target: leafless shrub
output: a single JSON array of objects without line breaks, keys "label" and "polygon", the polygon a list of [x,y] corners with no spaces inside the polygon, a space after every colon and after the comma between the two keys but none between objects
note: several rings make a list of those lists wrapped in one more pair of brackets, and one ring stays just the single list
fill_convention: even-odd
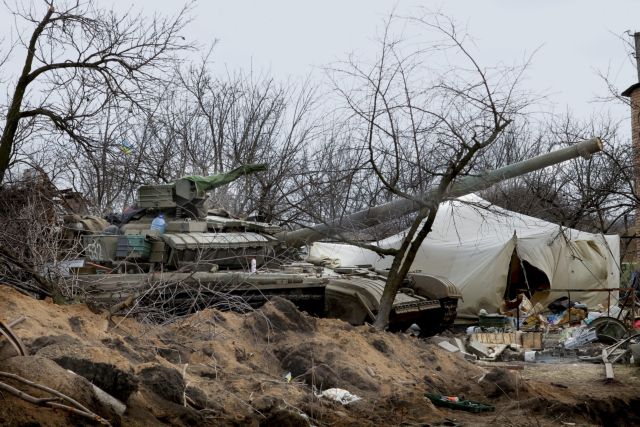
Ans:
[{"label": "leafless shrub", "polygon": [[74,244],[69,245],[63,240],[64,234],[62,223],[63,206],[50,186],[48,180],[35,179],[4,187],[0,192],[0,256],[4,261],[0,266],[0,280],[19,289],[39,296],[46,295],[60,295],[67,298],[75,297],[75,290],[72,281],[68,280],[68,267],[64,264],[68,261],[77,258],[80,248]]},{"label": "leafless shrub", "polygon": [[134,316],[140,321],[156,324],[164,324],[171,323],[181,318],[191,315],[195,312],[207,308],[212,308],[225,311],[230,310],[243,313],[248,312],[254,309],[246,299],[232,293],[233,289],[218,284],[204,283],[197,280],[163,281],[153,282],[151,285],[138,300],[135,306],[126,314]]}]

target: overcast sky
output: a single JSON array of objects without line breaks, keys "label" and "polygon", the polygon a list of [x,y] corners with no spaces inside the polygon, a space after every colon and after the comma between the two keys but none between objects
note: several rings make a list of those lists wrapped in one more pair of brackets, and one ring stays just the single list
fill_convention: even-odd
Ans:
[{"label": "overcast sky", "polygon": [[[577,115],[585,118],[609,109],[616,118],[628,117],[625,107],[591,103],[596,96],[606,94],[606,89],[596,71],[609,72],[620,92],[638,79],[620,38],[628,30],[640,30],[640,0],[487,0],[413,1],[361,0],[324,0],[320,1],[284,0],[202,0],[195,3],[193,14],[194,18],[185,35],[206,47],[218,39],[213,58],[217,70],[253,67],[257,71],[267,71],[278,79],[301,78],[314,73],[321,77],[320,67],[345,58],[348,53],[355,52],[359,57],[374,56],[376,39],[384,20],[394,8],[398,15],[415,15],[418,7],[440,10],[465,26],[476,42],[475,53],[482,64],[487,66],[520,62],[528,55],[537,50],[525,82],[528,88],[538,93],[550,95],[547,107],[561,112],[568,108]],[[117,10],[141,9],[147,14],[176,12],[184,2],[176,0],[99,0],[106,8],[112,3]],[[0,21],[7,24],[8,16],[3,13]]]},{"label": "overcast sky", "polygon": [[[595,96],[606,94],[606,89],[596,72],[609,70],[621,92],[638,78],[620,38],[628,30],[640,30],[640,0],[538,0],[534,1],[502,0],[407,1],[363,0],[325,0],[316,2],[295,0],[215,0],[196,2],[195,19],[189,29],[189,35],[205,46],[218,39],[214,57],[217,66],[233,69],[252,66],[254,70],[267,70],[277,78],[303,77],[324,65],[344,58],[350,51],[362,56],[373,53],[375,46],[374,40],[386,16],[395,8],[397,14],[410,15],[420,6],[441,10],[466,26],[476,43],[478,58],[486,65],[517,62],[538,49],[528,73],[526,85],[535,91],[548,94],[556,110],[562,111],[567,107],[582,118],[602,111],[602,105],[591,103]],[[171,12],[181,3],[174,1],[146,0],[133,2],[116,0],[115,6],[125,8],[132,4],[150,13],[154,11]],[[613,107],[613,114],[618,117],[628,115],[626,109]]]}]

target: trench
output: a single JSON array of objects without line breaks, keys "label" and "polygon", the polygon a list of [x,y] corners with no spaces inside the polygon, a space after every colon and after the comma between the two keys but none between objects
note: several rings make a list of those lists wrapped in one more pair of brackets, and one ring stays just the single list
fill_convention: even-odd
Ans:
[{"label": "trench", "polygon": [[565,422],[573,422],[579,425],[584,421],[608,427],[621,426],[635,426],[640,425],[640,397],[627,397],[615,396],[612,392],[612,396],[596,398],[591,397],[578,404],[563,403],[540,397],[519,402],[519,408],[529,410],[535,414]]}]

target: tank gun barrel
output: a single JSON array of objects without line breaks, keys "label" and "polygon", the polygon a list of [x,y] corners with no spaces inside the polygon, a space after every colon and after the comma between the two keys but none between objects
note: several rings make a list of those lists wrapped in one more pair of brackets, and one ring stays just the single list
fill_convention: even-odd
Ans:
[{"label": "tank gun barrel", "polygon": [[[437,190],[430,190],[413,199],[399,199],[377,206],[366,209],[349,215],[342,220],[326,224],[322,224],[289,232],[283,232],[276,236],[294,246],[299,246],[310,243],[335,234],[348,228],[355,229],[363,229],[384,221],[417,211],[436,197]],[[486,189],[496,183],[556,164],[579,157],[587,159],[593,154],[602,150],[603,146],[602,141],[596,137],[567,147],[493,170],[477,176],[466,176],[459,179],[451,187],[447,197],[458,197]]]},{"label": "tank gun barrel", "polygon": [[236,168],[228,172],[207,176],[194,175],[182,177],[175,182],[176,187],[186,186],[190,187],[192,183],[195,187],[196,191],[200,193],[208,191],[229,183],[236,180],[242,176],[251,174],[258,172],[267,170],[267,166],[264,164],[247,164]]}]

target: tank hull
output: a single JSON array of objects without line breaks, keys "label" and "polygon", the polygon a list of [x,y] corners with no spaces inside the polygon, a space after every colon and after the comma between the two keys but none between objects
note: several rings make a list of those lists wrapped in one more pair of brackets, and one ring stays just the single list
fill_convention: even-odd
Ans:
[{"label": "tank hull", "polygon": [[[248,311],[259,307],[271,298],[277,296],[290,300],[301,310],[315,316],[341,319],[355,326],[373,322],[377,313],[380,299],[385,283],[384,277],[372,273],[363,275],[339,274],[329,269],[319,275],[311,266],[288,268],[296,272],[260,272],[256,273],[232,271],[226,272],[170,272],[91,274],[75,276],[75,285],[79,295],[95,304],[110,307],[132,297],[149,321],[161,323],[176,316],[182,316],[209,307],[214,307],[221,310]],[[438,300],[419,295],[408,287],[396,297],[390,318],[389,329],[393,331],[405,330],[413,324],[420,326],[423,335],[433,335],[451,326],[455,318],[456,298]]]},{"label": "tank hull", "polygon": [[320,315],[324,312],[326,280],[318,278],[286,273],[204,272],[180,273],[176,272],[133,274],[93,274],[76,276],[75,283],[79,294],[96,305],[112,306],[129,298],[135,299],[143,307],[155,308],[169,317],[183,315],[209,307],[215,307],[222,310],[246,311],[262,306],[270,297],[279,296],[290,300],[301,309],[311,314]]},{"label": "tank hull", "polygon": [[[395,297],[389,320],[389,330],[396,331],[405,330],[414,324],[419,325],[422,336],[431,336],[451,327],[456,317],[456,312],[459,293],[453,284],[446,279],[419,274],[422,279],[428,276],[431,287],[427,292],[424,287],[425,280],[421,280],[422,288],[415,288],[415,282],[410,278],[405,285]],[[330,279],[326,289],[326,303],[325,316],[339,318],[354,325],[360,325],[366,323],[373,323],[379,308],[379,304],[386,282],[384,277],[372,273],[368,277],[347,275],[337,278]]]}]

